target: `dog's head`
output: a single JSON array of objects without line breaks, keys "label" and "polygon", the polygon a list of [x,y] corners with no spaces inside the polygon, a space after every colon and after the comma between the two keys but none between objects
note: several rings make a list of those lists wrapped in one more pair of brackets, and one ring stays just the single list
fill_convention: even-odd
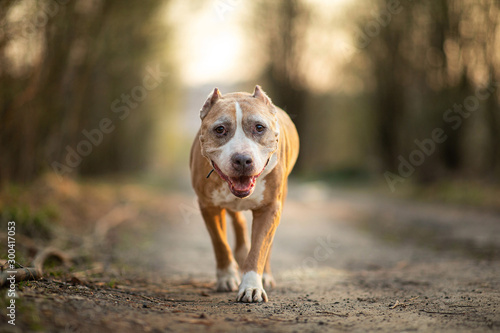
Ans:
[{"label": "dog's head", "polygon": [[200,116],[202,121],[200,139],[202,153],[210,162],[221,178],[226,181],[232,193],[239,198],[244,198],[252,194],[256,184],[257,179],[264,170],[273,154],[278,149],[279,128],[275,107],[267,95],[257,85],[253,94],[241,93],[233,93],[222,96],[217,88],[211,93],[200,111]]}]

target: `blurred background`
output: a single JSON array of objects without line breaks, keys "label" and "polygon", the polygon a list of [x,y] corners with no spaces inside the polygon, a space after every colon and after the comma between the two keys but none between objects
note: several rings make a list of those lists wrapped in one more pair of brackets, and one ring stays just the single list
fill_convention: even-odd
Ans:
[{"label": "blurred background", "polygon": [[[181,290],[180,298],[206,296],[227,301],[227,297],[213,294],[213,253],[189,178],[189,150],[200,125],[199,112],[209,93],[217,86],[223,94],[238,91],[252,92],[258,83],[276,104],[288,113],[298,129],[302,148],[291,181],[282,223],[273,244],[273,268],[285,286],[281,295],[302,303],[343,290],[334,297],[349,303],[347,311],[365,315],[367,302],[378,302],[372,285],[388,295],[380,300],[380,322],[387,322],[387,305],[407,307],[416,297],[400,303],[394,298],[421,295],[420,325],[399,314],[390,321],[398,330],[443,323],[449,331],[453,320],[427,320],[422,311],[450,309],[461,327],[498,327],[498,259],[500,255],[500,1],[493,0],[0,0],[0,244],[7,244],[7,221],[16,221],[15,267],[43,266],[45,279],[20,287],[19,331],[66,331],[75,320],[93,330],[107,323],[123,324],[127,316],[117,305],[129,307],[129,295],[122,290],[137,290],[137,306],[148,313],[138,326],[154,323],[144,300],[170,300],[172,290]],[[231,327],[247,317],[231,310],[237,321],[210,313],[221,308],[210,304],[208,322],[204,310],[189,319],[210,324],[218,318]],[[325,237],[335,245],[327,260],[316,257],[319,242]],[[68,285],[86,284],[94,291],[72,297]],[[128,285],[105,303],[96,303],[102,287],[111,292]],[[451,307],[458,298],[471,309],[468,316]],[[305,298],[300,299],[293,276],[303,279]],[[7,246],[0,253],[0,274],[7,266]],[[58,250],[54,260],[38,260],[49,249]],[[94,314],[78,310],[83,295]],[[346,273],[347,283],[336,284],[340,276],[320,268]],[[282,301],[268,313],[283,313]],[[0,309],[10,303],[6,296],[0,296]],[[323,289],[312,289],[320,280],[329,285]],[[361,269],[361,279],[351,279],[351,274]],[[165,322],[163,307],[158,313],[158,322]],[[310,258],[316,266],[311,269],[304,264]],[[180,276],[166,283],[159,278]],[[120,326],[107,331],[128,331]]]},{"label": "blurred background", "polygon": [[189,147],[200,123],[198,112],[208,93],[216,86],[223,92],[250,91],[259,83],[278,106],[287,111],[297,126],[301,139],[301,153],[293,176],[339,184],[352,183],[378,186],[387,193],[409,187],[437,191],[444,188],[451,196],[468,188],[478,193],[497,187],[500,173],[500,3],[494,0],[363,1],[359,0],[291,0],[259,1],[225,0],[201,1],[161,0],[133,1],[103,0],[5,0],[0,3],[0,184],[27,184],[48,173],[76,179],[89,176],[152,175],[168,184],[187,184]]}]

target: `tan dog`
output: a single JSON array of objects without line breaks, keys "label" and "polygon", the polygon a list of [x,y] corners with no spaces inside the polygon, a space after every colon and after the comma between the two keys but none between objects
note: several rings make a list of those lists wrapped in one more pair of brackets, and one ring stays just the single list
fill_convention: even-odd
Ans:
[{"label": "tan dog", "polygon": [[[276,229],[280,221],[281,213],[287,190],[287,178],[293,167],[298,156],[299,144],[298,134],[294,125],[286,113],[275,106],[258,85],[252,95],[247,93],[232,93],[222,96],[217,88],[210,94],[200,112],[202,123],[191,150],[190,166],[193,186],[198,197],[200,208],[213,244],[217,265],[217,291],[238,291],[237,301],[246,302],[260,302],[269,300],[264,289],[275,285],[270,269],[270,251]],[[225,214],[226,210],[231,217],[235,231],[236,245],[233,254],[227,241]],[[251,210],[253,214],[251,245],[249,250],[246,223],[241,210]],[[239,267],[243,275],[240,284]],[[215,170],[216,174],[209,176]]]}]

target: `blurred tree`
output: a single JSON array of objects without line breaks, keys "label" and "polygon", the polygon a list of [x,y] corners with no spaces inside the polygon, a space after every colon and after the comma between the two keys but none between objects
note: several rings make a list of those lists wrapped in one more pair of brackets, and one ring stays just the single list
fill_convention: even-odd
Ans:
[{"label": "blurred tree", "polygon": [[[370,135],[375,149],[374,157],[366,154],[359,167],[371,169],[368,164],[379,165],[379,172],[389,170],[397,173],[403,159],[413,164],[417,180],[424,182],[436,181],[444,176],[461,177],[490,175],[498,179],[500,175],[500,121],[499,110],[500,88],[493,83],[500,81],[500,32],[498,25],[500,14],[500,2],[493,0],[427,0],[418,2],[379,0],[369,4],[358,2],[351,5],[344,29],[352,33],[354,56],[346,55],[351,61],[344,72],[355,73],[359,79],[332,84],[335,80],[325,79],[331,71],[323,60],[325,54],[311,53],[311,45],[329,41],[320,31],[331,29],[333,34],[339,34],[337,17],[332,12],[329,24],[323,8],[340,9],[320,1],[281,1],[256,2],[250,35],[258,39],[259,51],[263,51],[265,65],[262,76],[266,86],[277,105],[284,106],[295,122],[301,136],[302,152],[298,168],[312,170],[328,170],[342,165],[310,165],[323,162],[330,163],[334,159],[310,157],[311,152],[333,155],[341,148],[329,142],[333,137],[321,131],[335,128],[335,124],[324,124],[339,120],[331,115],[337,105],[331,101],[344,100],[348,109],[369,108],[373,115],[364,119],[371,125],[362,127],[356,114],[343,113],[355,126],[342,125],[347,128],[364,128],[364,132],[343,133],[351,136],[344,141],[353,149],[365,149],[358,143],[366,135]],[[446,139],[418,160],[419,143],[432,137],[433,130],[442,128]],[[314,78],[331,83],[329,106],[317,101],[320,97],[312,88]],[[475,100],[478,89],[489,85],[490,96],[480,100],[469,116],[465,104]],[[339,95],[339,86],[363,81],[355,97]],[[314,50],[337,56],[327,45],[315,46]],[[315,63],[321,63],[321,77],[314,73]],[[358,100],[369,101],[362,104]],[[320,106],[320,110],[310,106]]]},{"label": "blurred tree", "polygon": [[62,174],[97,173],[137,170],[147,165],[148,140],[154,120],[155,109],[147,95],[154,92],[150,89],[156,82],[150,81],[146,90],[144,81],[147,75],[155,77],[157,81],[164,81],[169,67],[161,58],[164,45],[168,45],[168,32],[157,14],[167,2],[160,0],[122,2],[118,0],[94,1],[75,1],[39,0],[35,1],[1,1],[0,9],[0,183],[9,180],[28,181],[49,168]]},{"label": "blurred tree", "polygon": [[[309,92],[303,76],[301,63],[302,59],[306,29],[310,23],[307,8],[301,0],[280,0],[276,1],[259,1],[254,3],[255,9],[252,31],[257,26],[259,31],[266,32],[255,35],[259,40],[260,48],[267,57],[262,79],[264,81],[263,85],[272,97],[274,103],[289,113],[297,128],[301,141],[301,150],[307,150],[307,147],[314,143],[314,138],[306,134],[306,125],[309,120],[309,115],[306,110]],[[296,168],[301,169],[303,162],[303,155],[299,155]]]},{"label": "blurred tree", "polygon": [[[445,130],[446,140],[436,147],[437,154],[424,157],[426,162],[414,168],[420,180],[433,181],[446,174],[454,175],[481,174],[499,175],[499,133],[498,110],[500,91],[491,84],[500,80],[498,70],[500,63],[497,51],[500,35],[497,26],[500,4],[496,1],[439,0],[414,3],[401,2],[401,11],[392,16],[388,25],[380,28],[380,32],[367,47],[361,49],[361,53],[371,60],[372,74],[376,82],[373,94],[377,146],[383,170],[397,170],[402,158],[408,160],[410,154],[419,148],[414,141],[430,138],[433,129],[441,128]],[[477,107],[469,116],[466,104],[468,98],[474,98],[478,89],[489,85],[492,93],[485,101],[479,100]],[[378,13],[386,12],[392,1],[379,1]],[[368,29],[367,19],[361,21],[359,29]],[[488,132],[487,136],[481,135],[477,131]],[[459,108],[466,109],[463,116]],[[372,15],[379,15],[372,11]]]},{"label": "blurred tree", "polygon": [[[380,35],[372,44],[370,58],[373,65],[373,76],[376,82],[376,87],[373,95],[374,101],[373,105],[375,114],[376,139],[379,157],[386,168],[394,169],[397,165],[398,159],[398,154],[401,148],[400,144],[400,126],[405,113],[406,90],[401,81],[407,74],[412,75],[408,71],[407,60],[399,55],[399,49],[405,37],[407,26],[406,24],[411,24],[412,19],[411,15],[404,15],[404,17],[399,17],[392,21],[394,26],[389,29],[381,29]],[[398,19],[406,22],[397,26],[397,19]],[[362,25],[360,29],[366,29]],[[363,49],[369,52],[367,47]]]}]

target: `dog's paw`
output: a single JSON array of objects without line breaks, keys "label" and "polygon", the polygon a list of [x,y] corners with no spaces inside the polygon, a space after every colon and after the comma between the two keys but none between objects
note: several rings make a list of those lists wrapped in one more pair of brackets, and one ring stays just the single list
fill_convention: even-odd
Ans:
[{"label": "dog's paw", "polygon": [[240,284],[237,299],[237,301],[250,303],[253,302],[267,302],[268,298],[267,294],[264,289],[262,283],[262,277],[254,271],[250,271],[243,275],[242,283]]},{"label": "dog's paw", "polygon": [[254,302],[267,302],[268,300],[267,294],[263,288],[255,287],[256,288],[248,287],[250,288],[240,289],[240,290],[238,294],[237,301],[249,303]]},{"label": "dog's paw", "polygon": [[264,288],[267,289],[271,289],[275,287],[276,285],[276,284],[275,280],[271,273],[263,273],[262,278],[262,283]]},{"label": "dog's paw", "polygon": [[238,271],[238,267],[233,262],[228,268],[224,269],[217,269],[217,279],[216,290],[220,292],[225,292],[234,291],[238,290],[238,285],[240,284],[240,280]]}]

